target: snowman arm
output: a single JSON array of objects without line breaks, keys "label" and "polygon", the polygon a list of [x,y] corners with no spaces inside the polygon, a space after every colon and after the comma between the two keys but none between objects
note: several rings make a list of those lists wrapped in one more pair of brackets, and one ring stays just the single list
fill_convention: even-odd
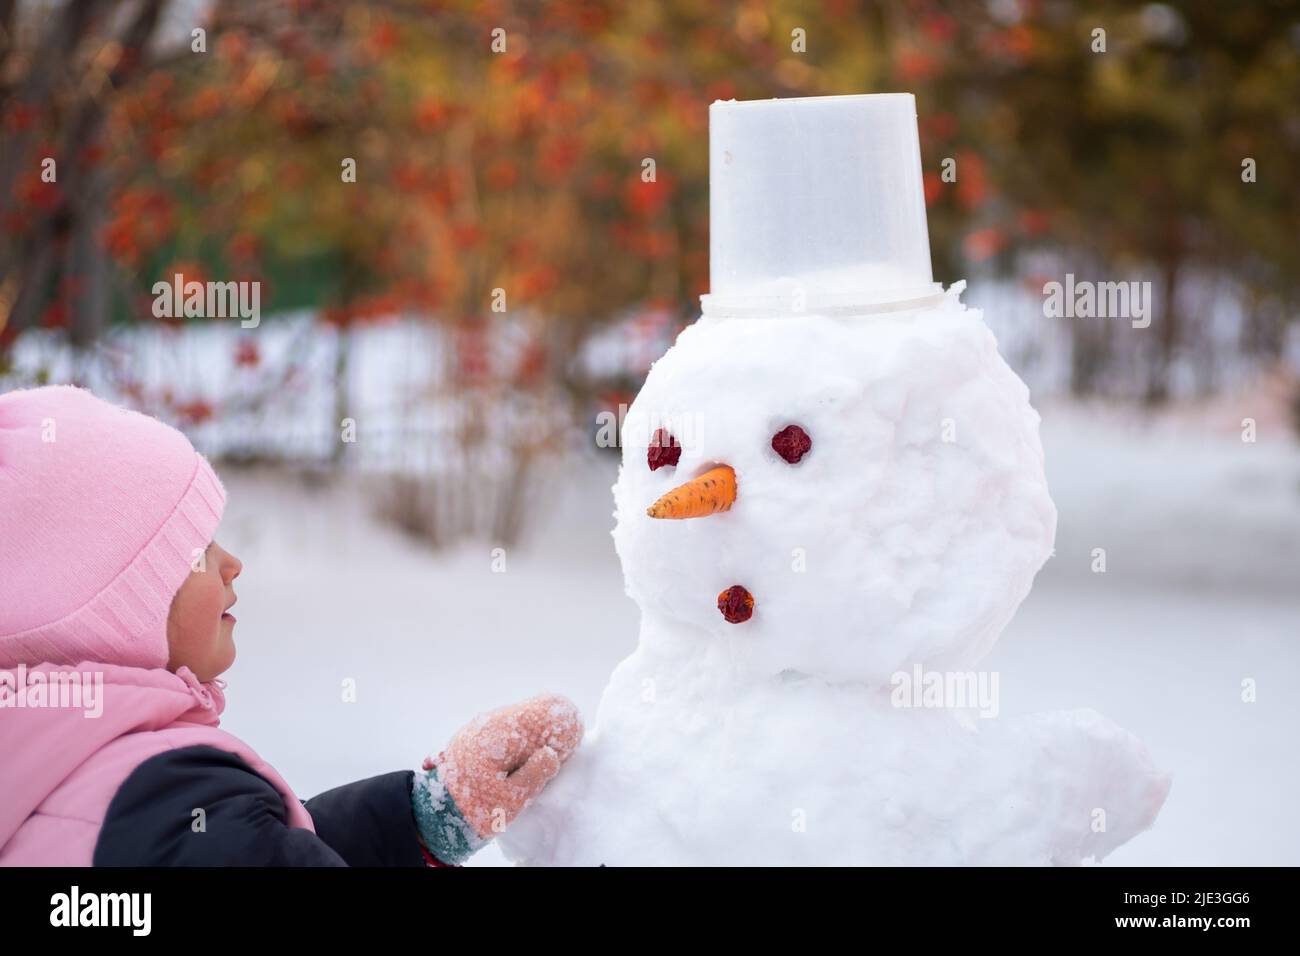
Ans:
[{"label": "snowman arm", "polygon": [[1135,736],[1090,709],[1030,715],[1017,721],[1013,732],[1017,749],[1028,757],[1026,792],[1035,795],[1042,811],[1039,818],[1051,863],[1076,864],[1090,857],[1098,860],[1152,825],[1168,793],[1172,778],[1156,768],[1146,747]]}]

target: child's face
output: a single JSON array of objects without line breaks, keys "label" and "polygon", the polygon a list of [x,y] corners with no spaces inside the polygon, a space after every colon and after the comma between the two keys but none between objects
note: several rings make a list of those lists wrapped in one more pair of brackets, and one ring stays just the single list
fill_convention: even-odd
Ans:
[{"label": "child's face", "polygon": [[201,682],[212,680],[230,667],[235,659],[233,633],[235,618],[226,611],[237,601],[232,584],[242,569],[241,562],[214,541],[206,549],[200,570],[192,571],[178,590],[171,604],[167,625],[169,652],[167,669],[174,672],[181,666],[188,666]]}]

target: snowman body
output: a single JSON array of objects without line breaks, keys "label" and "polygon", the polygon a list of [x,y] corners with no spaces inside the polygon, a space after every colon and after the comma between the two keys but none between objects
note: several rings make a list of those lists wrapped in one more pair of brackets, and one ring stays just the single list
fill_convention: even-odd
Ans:
[{"label": "snowman body", "polygon": [[[519,862],[555,865],[782,864],[1063,864],[1101,857],[1152,823],[1170,785],[1135,738],[1090,710],[987,720],[949,706],[910,706],[895,693],[900,674],[969,672],[986,655],[1051,553],[1057,516],[1046,486],[1036,413],[978,312],[962,306],[957,287],[926,308],[850,317],[807,313],[752,320],[702,318],[655,364],[624,422],[614,536],[628,591],[643,613],[638,647],[612,674],[588,740],[556,779],[500,840],[507,856]],[[735,470],[735,501],[722,513],[679,521],[650,518],[646,508],[663,494],[722,463]],[[812,446],[794,462],[777,453],[771,439],[792,424],[809,436]],[[734,586],[753,597],[752,615],[735,624],[720,612],[719,595]],[[674,463],[651,468],[649,448],[667,437],[681,450]]]}]

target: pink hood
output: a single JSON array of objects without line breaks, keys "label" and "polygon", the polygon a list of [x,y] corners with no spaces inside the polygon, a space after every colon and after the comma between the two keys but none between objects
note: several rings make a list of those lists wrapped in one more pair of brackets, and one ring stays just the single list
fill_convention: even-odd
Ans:
[{"label": "pink hood", "polygon": [[89,716],[86,707],[0,707],[0,762],[5,778],[0,801],[0,865],[89,864],[108,805],[118,788],[141,762],[166,750],[206,744],[238,755],[276,787],[284,798],[290,825],[313,830],[310,815],[280,776],[243,742],[218,728],[225,701],[221,680],[203,683],[186,667],[176,672],[85,662],[74,667],[43,664],[27,670],[48,676],[57,672],[102,675],[102,699],[89,711],[100,710],[99,716]]}]

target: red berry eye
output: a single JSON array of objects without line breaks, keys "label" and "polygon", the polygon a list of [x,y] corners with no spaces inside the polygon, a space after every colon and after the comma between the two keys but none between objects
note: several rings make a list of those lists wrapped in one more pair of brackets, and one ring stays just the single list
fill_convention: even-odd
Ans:
[{"label": "red berry eye", "polygon": [[780,457],[789,463],[797,463],[812,447],[811,439],[803,429],[796,425],[790,425],[777,432],[771,440],[772,447]]},{"label": "red berry eye", "polygon": [[675,438],[667,430],[660,428],[654,433],[648,448],[647,459],[650,470],[654,471],[663,466],[676,466],[680,459],[682,449]]}]

